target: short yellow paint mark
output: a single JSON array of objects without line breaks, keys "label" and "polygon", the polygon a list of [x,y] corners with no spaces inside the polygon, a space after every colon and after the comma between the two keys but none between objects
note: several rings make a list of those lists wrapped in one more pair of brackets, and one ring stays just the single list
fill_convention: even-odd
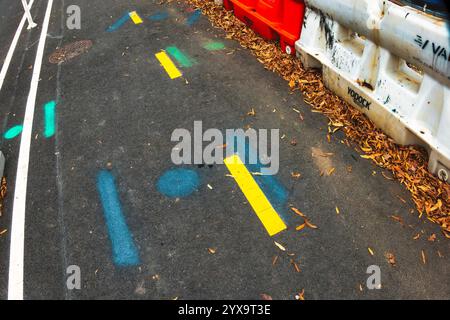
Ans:
[{"label": "short yellow paint mark", "polygon": [[160,52],[155,55],[168,74],[171,79],[174,79],[182,76],[182,74],[170,58],[164,51]]},{"label": "short yellow paint mark", "polygon": [[259,186],[238,155],[234,155],[225,159],[224,162],[231,174],[235,179],[242,192],[243,192],[256,214],[266,229],[270,236],[272,236],[286,229],[286,225],[275,210]]},{"label": "short yellow paint mark", "polygon": [[139,24],[143,23],[143,21],[137,13],[136,11],[133,11],[129,13],[129,15],[132,20],[135,24]]}]

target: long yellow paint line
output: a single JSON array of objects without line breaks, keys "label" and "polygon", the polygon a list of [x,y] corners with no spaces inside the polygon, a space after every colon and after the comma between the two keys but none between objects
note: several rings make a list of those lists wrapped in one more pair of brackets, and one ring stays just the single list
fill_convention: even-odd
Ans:
[{"label": "long yellow paint line", "polygon": [[129,15],[132,20],[136,25],[139,24],[143,23],[143,21],[137,13],[136,11],[133,11],[129,13]]},{"label": "long yellow paint line", "polygon": [[286,225],[280,217],[262,191],[259,186],[238,155],[234,155],[225,159],[224,162],[231,174],[235,179],[238,185],[266,229],[270,236],[272,236],[286,229]]},{"label": "long yellow paint line", "polygon": [[171,79],[174,79],[182,76],[182,74],[175,65],[170,58],[164,51],[160,52],[155,55],[168,74]]}]

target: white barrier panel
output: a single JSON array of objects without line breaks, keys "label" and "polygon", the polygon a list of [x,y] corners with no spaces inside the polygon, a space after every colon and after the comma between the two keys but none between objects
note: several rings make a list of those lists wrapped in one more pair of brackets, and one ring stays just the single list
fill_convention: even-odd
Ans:
[{"label": "white barrier panel", "polygon": [[[450,169],[450,89],[446,81],[450,78],[447,70],[444,75],[440,64],[436,62],[439,57],[435,54],[433,68],[428,68],[423,72],[416,68],[417,63],[411,64],[411,51],[402,47],[401,42],[405,43],[409,39],[398,40],[394,47],[392,40],[401,35],[382,36],[377,28],[383,25],[390,26],[394,24],[392,18],[385,13],[383,17],[377,20],[373,18],[378,7],[374,5],[377,1],[370,0],[334,1],[311,0],[307,3],[327,2],[329,14],[307,6],[301,38],[296,45],[297,52],[305,67],[322,67],[325,85],[355,107],[362,111],[379,127],[400,144],[418,144],[426,147],[430,154],[429,170],[445,181],[449,180]],[[340,18],[356,28],[359,32],[331,18],[334,9],[343,11],[344,18]],[[405,16],[412,9],[398,6],[390,12],[404,10]],[[428,55],[419,47],[421,61],[425,64]],[[369,35],[368,26],[378,26],[373,30],[371,36],[361,36],[364,32]],[[396,21],[399,29],[405,20]],[[419,12],[425,21],[428,17]],[[432,38],[434,34],[430,33],[426,37]],[[380,44],[392,46],[387,48]],[[394,54],[392,50],[402,54]]]},{"label": "white barrier panel", "polygon": [[330,19],[387,49],[392,53],[421,68],[440,81],[450,85],[450,35],[447,21],[406,6],[400,6],[389,1],[383,0],[307,0],[306,3],[308,7]]}]

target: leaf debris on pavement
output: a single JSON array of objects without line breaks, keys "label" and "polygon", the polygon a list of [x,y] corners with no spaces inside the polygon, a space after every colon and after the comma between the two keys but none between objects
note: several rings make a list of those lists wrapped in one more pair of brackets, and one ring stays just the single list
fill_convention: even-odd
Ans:
[{"label": "leaf debris on pavement", "polygon": [[397,180],[408,189],[419,213],[426,213],[430,220],[440,225],[445,231],[444,235],[450,239],[450,184],[443,182],[431,174],[427,169],[428,156],[426,150],[415,145],[400,146],[379,129],[362,112],[350,106],[326,87],[318,70],[306,70],[302,65],[300,60],[281,51],[276,43],[266,41],[234,16],[232,12],[226,10],[221,6],[216,5],[213,0],[187,0],[185,1],[206,15],[214,26],[223,29],[226,33],[226,38],[237,40],[241,46],[250,50],[253,55],[269,70],[277,73],[288,82],[289,86],[294,90],[299,89],[303,94],[305,102],[312,107],[312,111],[324,114],[329,120],[329,126],[332,133],[341,129],[350,143],[358,145],[364,153],[364,158],[369,159],[380,167],[385,169],[391,173],[393,178]]},{"label": "leaf debris on pavement", "polygon": [[299,273],[301,272],[301,270],[297,264],[292,258],[290,261],[290,262],[293,266],[296,272]]},{"label": "leaf debris on pavement", "polygon": [[279,256],[277,255],[273,257],[272,262],[273,267],[277,262],[279,258]]},{"label": "leaf debris on pavement", "polygon": [[0,195],[0,218],[3,214],[3,202],[7,192],[7,181],[5,177],[3,177],[1,178]]},{"label": "leaf debris on pavement", "polygon": [[280,250],[285,251],[286,251],[286,248],[282,245],[275,241],[274,242],[275,244]]},{"label": "leaf debris on pavement", "polygon": [[263,294],[260,294],[261,299],[264,300],[273,300],[273,299],[270,295],[262,293]]},{"label": "leaf debris on pavement", "polygon": [[294,207],[291,207],[291,210],[295,213],[301,217],[305,218],[306,217],[301,211]]},{"label": "leaf debris on pavement", "polygon": [[395,267],[396,265],[396,259],[393,253],[387,252],[386,251],[385,256],[387,260],[390,265]]},{"label": "leaf debris on pavement", "polygon": [[305,291],[303,288],[302,291],[296,295],[295,294],[295,298],[296,300],[300,300],[302,301],[306,299],[304,297]]},{"label": "leaf debris on pavement", "polygon": [[299,179],[301,176],[301,174],[297,172],[291,172],[291,177],[296,178],[294,179]]},{"label": "leaf debris on pavement", "polygon": [[304,220],[307,227],[314,229],[318,229],[318,227],[310,222],[310,221],[306,219]]}]

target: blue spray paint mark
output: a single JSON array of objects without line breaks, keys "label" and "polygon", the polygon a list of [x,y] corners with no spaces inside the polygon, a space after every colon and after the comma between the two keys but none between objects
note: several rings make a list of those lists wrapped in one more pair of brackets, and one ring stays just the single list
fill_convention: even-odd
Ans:
[{"label": "blue spray paint mark", "polygon": [[167,19],[169,15],[168,12],[162,11],[164,12],[159,12],[148,17],[151,21],[159,21]]},{"label": "blue spray paint mark", "polygon": [[166,171],[159,179],[157,183],[157,187],[158,191],[168,197],[184,197],[188,196],[198,189],[200,184],[200,180],[197,172],[189,169],[177,168]]},{"label": "blue spray paint mark", "polygon": [[55,134],[56,122],[55,110],[56,108],[56,102],[54,101],[49,101],[51,102],[47,102],[44,106],[44,137],[49,138]]},{"label": "blue spray paint mark", "polygon": [[4,133],[4,138],[8,140],[16,137],[21,134],[21,133],[23,129],[23,125],[16,125],[9,129]]},{"label": "blue spray paint mark", "polygon": [[[288,195],[288,191],[275,175],[253,175],[253,177],[265,195],[284,222],[285,224],[289,225],[290,216],[286,214]],[[256,152],[245,138],[241,136],[236,136],[234,142],[234,150],[239,150],[238,145],[246,146],[244,147],[245,156],[241,156],[248,170],[253,173],[260,173],[262,168],[269,166],[267,165],[263,165],[257,156]],[[250,165],[250,159],[257,159],[256,163]],[[227,136],[227,143],[233,139]]]},{"label": "blue spray paint mark", "polygon": [[107,28],[106,32],[112,32],[117,30],[118,29],[129,20],[130,20],[129,12],[126,12],[122,17],[117,20],[114,24]]},{"label": "blue spray paint mark", "polygon": [[193,24],[197,22],[201,15],[201,10],[197,9],[188,17],[187,22],[186,22],[188,26],[192,26]]},{"label": "blue spray paint mark", "polygon": [[124,216],[122,210],[113,175],[108,170],[101,170],[97,177],[97,188],[100,195],[109,236],[112,246],[113,259],[115,264],[119,266],[133,266],[139,264],[140,260],[137,248],[133,240]]}]

